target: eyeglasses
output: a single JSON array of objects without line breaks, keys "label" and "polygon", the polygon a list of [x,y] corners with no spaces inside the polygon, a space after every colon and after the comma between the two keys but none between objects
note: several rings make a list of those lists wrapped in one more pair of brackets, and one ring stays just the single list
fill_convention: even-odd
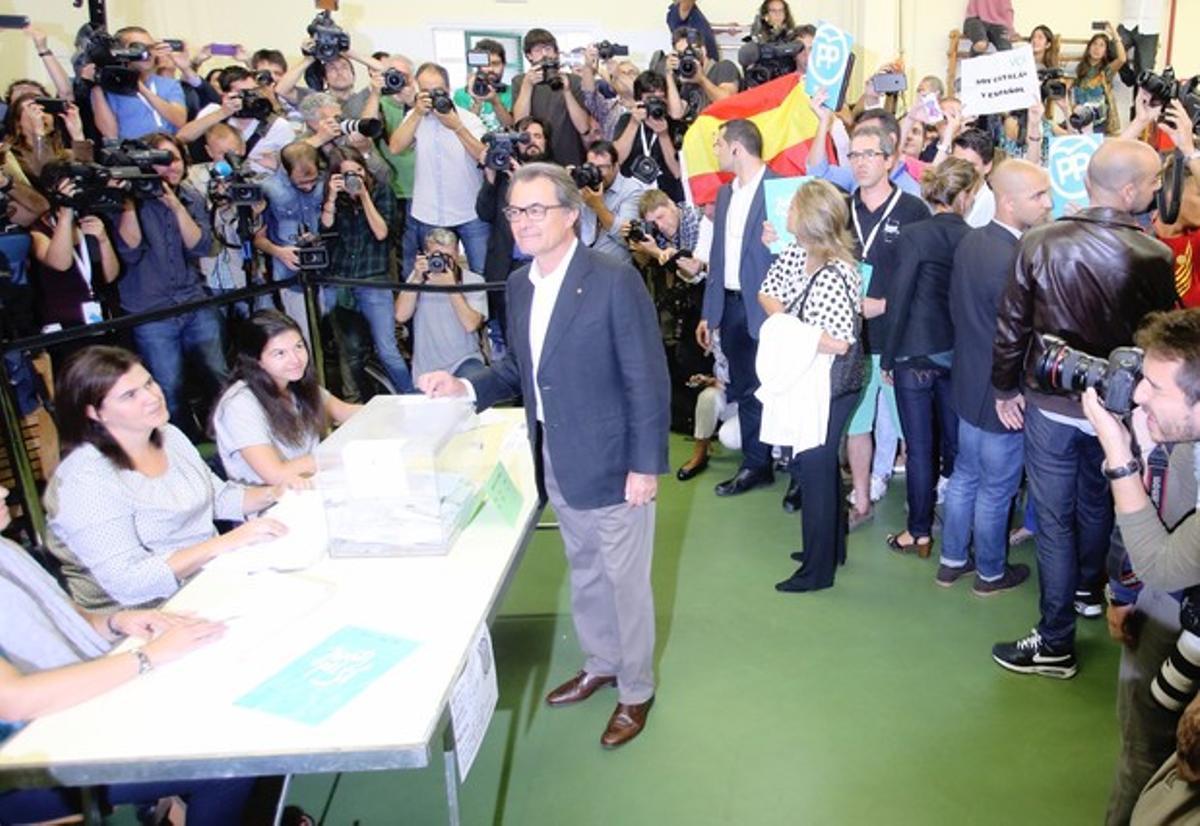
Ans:
[{"label": "eyeglasses", "polygon": [[847,154],[847,158],[852,161],[861,159],[872,160],[878,157],[886,157],[884,152],[877,150],[862,150],[860,151],[851,151]]},{"label": "eyeglasses", "polygon": [[509,206],[502,209],[502,213],[509,223],[514,223],[519,217],[523,215],[533,222],[541,222],[546,216],[548,211],[554,209],[568,209],[568,207],[563,205],[543,205],[538,203],[534,203],[526,207],[519,207]]}]

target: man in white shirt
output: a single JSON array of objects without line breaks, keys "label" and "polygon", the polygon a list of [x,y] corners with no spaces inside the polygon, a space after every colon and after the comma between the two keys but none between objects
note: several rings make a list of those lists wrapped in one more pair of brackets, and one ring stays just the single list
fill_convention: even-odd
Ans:
[{"label": "man in white shirt", "polygon": [[720,170],[734,173],[734,180],[720,189],[717,197],[711,253],[702,316],[696,331],[697,341],[706,351],[711,349],[711,334],[720,329],[722,347],[729,362],[730,380],[726,397],[739,405],[743,460],[735,476],[715,486],[718,496],[735,495],[774,481],[769,448],[758,439],[763,406],[753,393],[759,385],[755,365],[758,330],[766,316],[757,299],[762,282],[775,256],[761,240],[766,213],[763,180],[774,176],[762,160],[762,138],[756,126],[748,120],[732,120],[722,125],[714,145]]},{"label": "man in white shirt", "polygon": [[414,179],[410,218],[416,231],[416,246],[422,249],[427,231],[439,227],[452,228],[463,243],[470,269],[475,272],[484,272],[490,226],[478,218],[475,208],[477,195],[482,183],[482,174],[478,163],[486,149],[481,139],[487,130],[477,115],[453,103],[449,74],[445,68],[435,63],[425,63],[418,68],[415,77],[419,92],[414,106],[389,138],[388,150],[396,155],[414,146]]},{"label": "man in white shirt", "polygon": [[989,134],[980,129],[972,128],[964,131],[954,139],[951,156],[970,162],[980,177],[981,182],[976,192],[972,208],[965,218],[967,224],[973,228],[985,227],[992,222],[996,209],[996,198],[988,183],[988,177],[992,171],[994,156],[994,142]]},{"label": "man in white shirt", "polygon": [[574,228],[584,204],[567,171],[549,163],[525,164],[514,173],[504,214],[520,247],[534,261],[508,278],[507,296],[509,347],[504,357],[468,383],[442,371],[421,376],[418,387],[431,396],[474,394],[478,410],[521,394],[538,472],[538,481],[557,513],[571,574],[572,610],[579,643],[586,657],[583,669],[546,696],[549,705],[560,706],[585,700],[602,687],[616,683],[619,701],[600,740],[604,748],[616,748],[641,733],[654,698],[654,609],[650,578],[658,475],[668,470],[669,377],[655,309],[638,272],[577,242]]},{"label": "man in white shirt", "polygon": [[253,74],[244,67],[235,65],[223,69],[216,79],[224,100],[220,105],[210,103],[199,111],[196,118],[183,126],[177,134],[180,139],[189,143],[200,138],[216,123],[226,122],[241,134],[247,149],[247,162],[253,171],[261,173],[275,170],[278,166],[278,151],[293,140],[294,133],[286,120],[278,117],[271,111],[269,98],[260,91],[259,83]]}]

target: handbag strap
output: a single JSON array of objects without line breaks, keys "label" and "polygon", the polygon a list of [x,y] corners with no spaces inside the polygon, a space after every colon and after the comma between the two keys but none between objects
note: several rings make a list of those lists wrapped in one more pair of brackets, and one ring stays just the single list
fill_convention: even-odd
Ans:
[{"label": "handbag strap", "polygon": [[790,314],[799,302],[799,308],[796,314],[798,318],[803,319],[803,311],[812,288],[818,279],[819,274],[827,270],[832,270],[840,281],[847,296],[853,305],[853,295],[848,283],[838,267],[827,263],[814,273],[802,293],[789,304],[785,311]]}]

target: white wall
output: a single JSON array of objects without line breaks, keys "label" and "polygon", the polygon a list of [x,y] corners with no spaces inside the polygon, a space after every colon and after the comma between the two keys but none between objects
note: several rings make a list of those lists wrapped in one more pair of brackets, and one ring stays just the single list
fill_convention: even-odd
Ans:
[{"label": "white wall", "polygon": [[[522,31],[535,25],[557,31],[564,42],[604,38],[631,45],[634,60],[641,63],[667,40],[664,18],[668,0],[461,0],[440,4],[408,0],[343,0],[338,19],[352,32],[355,48],[365,52],[381,49],[403,52],[420,61],[435,56],[435,31],[449,48],[462,28]],[[932,73],[944,76],[948,31],[959,26],[966,0],[792,0],[792,6],[805,22],[826,19],[852,32],[862,48],[860,65],[870,68],[903,53],[913,78]],[[194,43],[239,40],[250,48],[271,45],[295,57],[304,27],[314,12],[308,0],[109,0],[110,27],[138,22],[160,37],[183,37]],[[1119,16],[1121,0],[1014,0],[1017,29],[1026,33],[1041,22],[1068,36],[1087,37],[1092,20]],[[0,11],[30,15],[50,33],[52,49],[66,60],[75,32],[87,16],[66,0],[1,0]],[[1200,73],[1200,50],[1193,36],[1200,31],[1200,0],[1177,0],[1175,66],[1183,73]],[[45,76],[25,37],[18,32],[0,32],[0,81],[20,76]],[[758,0],[701,0],[701,6],[712,22],[749,22]],[[1166,48],[1164,35],[1160,59]]]}]

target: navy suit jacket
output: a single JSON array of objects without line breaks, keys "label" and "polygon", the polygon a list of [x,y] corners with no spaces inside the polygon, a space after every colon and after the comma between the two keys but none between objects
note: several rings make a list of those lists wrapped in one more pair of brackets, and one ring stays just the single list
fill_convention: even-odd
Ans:
[{"label": "navy suit jacket", "polygon": [[954,323],[954,355],[951,374],[953,405],[959,416],[974,426],[991,432],[1008,433],[995,412],[995,398],[991,384],[993,351],[1000,301],[1012,276],[1020,240],[1004,227],[994,222],[972,230],[964,236],[955,253],[949,292],[950,310]]},{"label": "navy suit jacket", "polygon": [[[739,279],[742,299],[750,335],[755,339],[766,315],[758,301],[758,294],[766,274],[775,257],[761,240],[762,225],[766,218],[764,190],[761,181],[749,210],[740,250],[736,252],[740,257]],[[727,215],[732,192],[732,182],[722,186],[718,192],[714,222],[714,232],[705,291],[702,314],[710,329],[719,329],[724,307],[724,276],[725,256],[731,253],[725,249],[725,234]],[[762,181],[779,177],[768,168],[764,173]],[[776,227],[777,234],[786,232],[786,228]]]},{"label": "navy suit jacket", "polygon": [[[542,401],[545,441],[562,495],[572,509],[591,509],[624,503],[627,473],[660,474],[668,470],[668,433],[670,414],[670,379],[657,314],[643,280],[632,266],[578,244],[564,277],[545,335],[537,376]],[[537,397],[534,391],[529,327],[533,288],[528,264],[508,276],[506,294],[509,349],[504,357],[472,382],[480,410],[519,394],[524,400],[528,428],[541,483],[541,459],[537,437]]]}]

